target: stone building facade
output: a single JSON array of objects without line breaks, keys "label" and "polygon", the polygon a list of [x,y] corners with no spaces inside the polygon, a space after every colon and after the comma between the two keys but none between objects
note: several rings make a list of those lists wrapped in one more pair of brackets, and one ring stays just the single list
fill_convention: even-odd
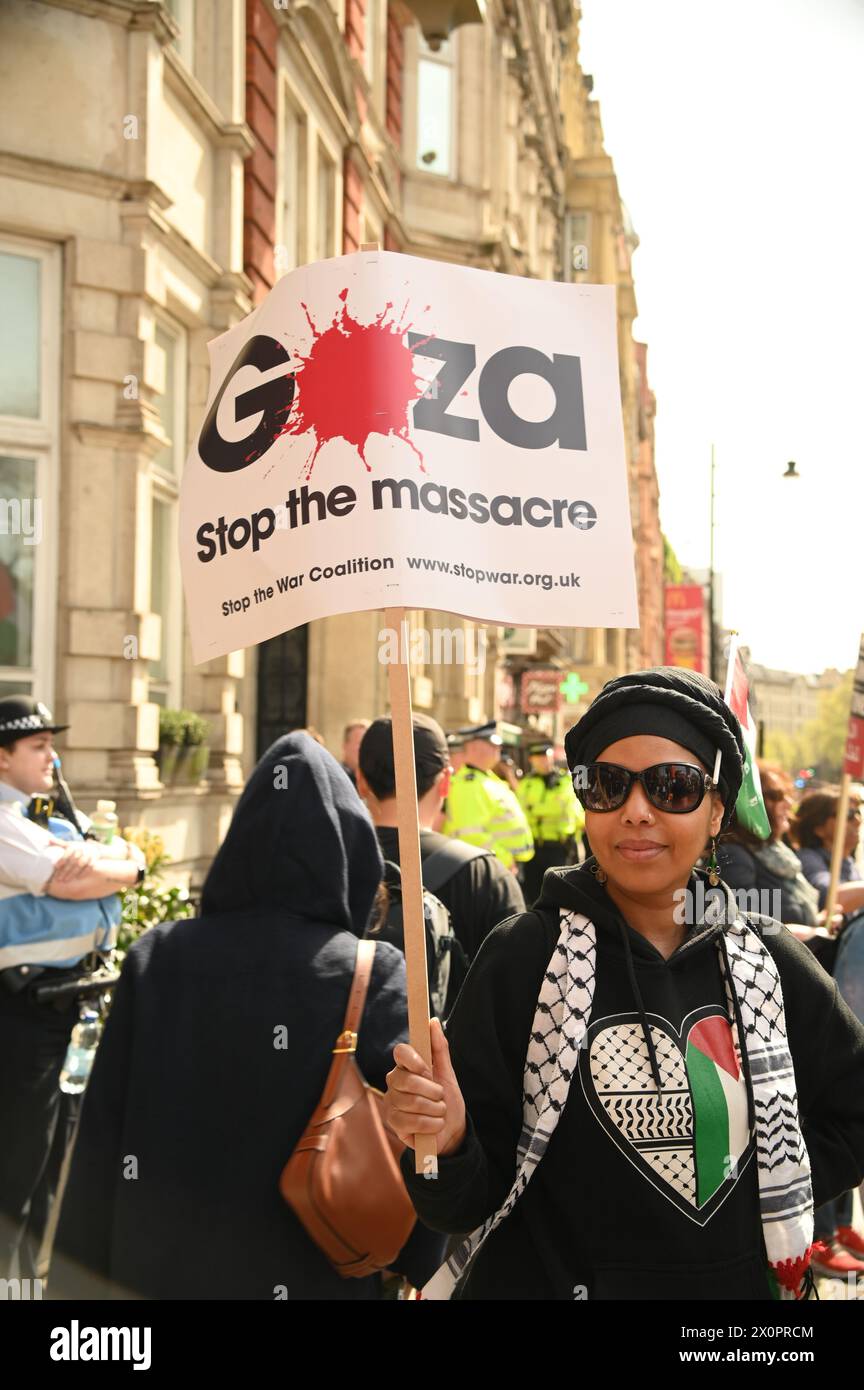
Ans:
[{"label": "stone building facade", "polygon": [[[312,722],[338,754],[343,723],[386,708],[386,670],[378,661],[379,613],[319,621],[245,652],[193,667],[185,625],[176,544],[179,480],[208,390],[207,343],[252,310],[281,275],[306,262],[355,250],[364,244],[545,279],[582,274],[618,285],[622,376],[643,621],[642,633],[540,633],[538,651],[563,669],[577,661],[593,682],[647,657],[653,638],[653,548],[658,542],[651,397],[644,358],[628,331],[636,312],[629,258],[635,246],[578,59],[575,0],[487,0],[484,23],[464,23],[437,49],[425,43],[408,5],[392,0],[9,0],[0,9],[0,287],[8,309],[0,328],[0,502],[19,505],[21,524],[0,534],[0,694],[33,690],[71,727],[61,740],[66,775],[86,810],[102,795],[115,799],[123,824],[142,823],[163,833],[178,870],[198,880],[223,834],[244,779],[261,748],[283,729]],[[484,666],[421,658],[412,667],[414,701],[451,727],[504,713],[493,628]],[[158,761],[160,709],[193,708],[210,723],[207,779],[187,788],[161,782]],[[450,633],[476,652],[472,626],[447,614],[413,614],[413,624]],[[596,215],[587,269],[572,269],[573,217]]]},{"label": "stone building facade", "polygon": [[[249,312],[252,289],[243,264],[244,163],[256,146],[246,121],[242,0],[197,7],[113,0],[103,4],[40,2],[0,6],[0,130],[0,261],[4,300],[10,307],[0,359],[0,480],[41,502],[42,536],[29,552],[25,537],[4,537],[6,573],[13,576],[6,617],[12,628],[0,672],[0,690],[26,689],[46,700],[69,729],[60,739],[66,775],[86,811],[99,795],[116,799],[122,823],[141,822],[165,830],[174,859],[192,871],[213,855],[243,781],[244,654],[194,668],[184,630],[176,540],[179,483],[191,426],[200,415],[208,388],[207,342]],[[200,710],[210,723],[210,780],[195,787],[163,787],[157,769],[160,705]]]},{"label": "stone building facade", "polygon": [[[529,719],[560,744],[564,731],[577,719],[605,682],[624,671],[663,663],[663,542],[659,516],[659,494],[654,455],[654,419],[656,403],[648,381],[646,345],[635,340],[632,327],[638,311],[631,258],[640,244],[620,192],[612,158],[605,148],[599,103],[593,96],[593,79],[580,65],[578,22],[572,23],[564,36],[564,53],[558,89],[561,112],[563,183],[560,278],[574,282],[614,285],[617,299],[619,369],[640,619],[639,629],[555,630],[538,633],[535,656],[511,658],[508,663],[513,680],[508,690],[516,703],[523,673],[536,668],[552,668],[574,677],[565,686],[565,697],[557,713]],[[514,720],[522,713],[515,702],[509,712]]]},{"label": "stone building facade", "polygon": [[781,735],[791,739],[800,734],[805,725],[819,716],[821,696],[837,688],[843,679],[843,674],[833,667],[819,674],[805,674],[773,669],[751,662],[747,667],[754,694],[755,713],[767,736]]}]

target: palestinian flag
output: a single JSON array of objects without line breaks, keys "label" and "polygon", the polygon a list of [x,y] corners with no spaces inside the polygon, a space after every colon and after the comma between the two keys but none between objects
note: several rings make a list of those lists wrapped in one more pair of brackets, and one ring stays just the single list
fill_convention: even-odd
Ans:
[{"label": "palestinian flag", "polygon": [[730,667],[727,675],[726,701],[741,723],[745,749],[744,774],[735,809],[739,823],[746,829],[763,839],[770,838],[771,830],[763,798],[758,768],[756,763],[757,730],[749,705],[749,682],[739,653],[737,641],[733,640],[730,655]]},{"label": "palestinian flag", "polygon": [[693,1108],[697,1205],[701,1207],[734,1172],[735,1166],[746,1150],[749,1139],[749,1124],[746,1085],[737,1060],[731,1030],[727,1019],[715,1015],[699,1022],[691,1029],[687,1041],[685,1060]]}]

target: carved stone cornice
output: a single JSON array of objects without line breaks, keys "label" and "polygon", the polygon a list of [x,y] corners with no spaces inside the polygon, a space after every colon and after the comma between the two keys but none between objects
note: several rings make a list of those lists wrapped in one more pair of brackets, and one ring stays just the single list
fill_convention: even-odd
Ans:
[{"label": "carved stone cornice", "polygon": [[251,295],[252,283],[244,273],[228,271],[204,251],[189,241],[162,213],[171,202],[156,184],[136,185],[144,195],[136,199],[130,198],[120,204],[119,213],[125,223],[153,232],[164,248],[172,254],[210,290],[227,287],[232,293],[236,290]]},{"label": "carved stone cornice", "polygon": [[153,32],[162,45],[166,46],[176,41],[180,34],[180,29],[162,0],[40,0],[43,4],[77,13],[89,18],[101,19],[135,31],[147,30]]},{"label": "carved stone cornice", "polygon": [[32,183],[43,184],[118,202],[120,216],[128,224],[138,221],[151,227],[158,235],[168,250],[210,288],[230,283],[226,277],[237,276],[236,287],[242,295],[251,296],[252,284],[242,272],[228,272],[208,255],[186,239],[163,214],[172,204],[172,200],[157,183],[147,180],[131,180],[54,161],[0,151],[0,175]]},{"label": "carved stone cornice", "polygon": [[225,121],[219,108],[202,85],[189,71],[173,48],[167,48],[163,56],[165,87],[175,95],[189,115],[201,125],[211,142],[219,148],[234,149],[245,159],[254,151],[257,142],[250,128],[245,122],[235,123]]},{"label": "carved stone cornice", "polygon": [[154,431],[142,428],[141,423],[125,425],[82,420],[73,420],[70,427],[78,441],[88,447],[108,448],[150,458],[156,457],[170,442],[164,434],[159,435]]},{"label": "carved stone cornice", "polygon": [[123,177],[44,158],[20,155],[11,151],[0,150],[0,175],[35,183],[66,188],[72,191],[109,199],[114,198],[121,199],[127,196],[128,181]]},{"label": "carved stone cornice", "polygon": [[131,180],[125,182],[123,197],[124,201],[134,204],[150,204],[161,213],[173,205],[173,201],[163,189],[158,184],[151,180]]},{"label": "carved stone cornice", "polygon": [[549,186],[557,194],[561,192],[566,151],[561,136],[561,121],[558,103],[553,94],[542,58],[538,50],[539,34],[531,9],[524,4],[524,0],[508,0],[504,29],[509,38],[512,51],[507,60],[507,71],[518,83],[525,113],[534,131],[524,140],[536,153]]}]

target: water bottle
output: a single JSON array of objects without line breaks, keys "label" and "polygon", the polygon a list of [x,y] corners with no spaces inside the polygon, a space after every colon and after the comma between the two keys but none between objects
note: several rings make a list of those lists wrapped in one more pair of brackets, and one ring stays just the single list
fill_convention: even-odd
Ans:
[{"label": "water bottle", "polygon": [[59,1084],[61,1091],[71,1094],[81,1094],[85,1089],[102,1029],[101,1019],[97,1011],[85,1004],[81,1009],[79,1020],[73,1029],[60,1076]]},{"label": "water bottle", "polygon": [[91,820],[90,829],[94,837],[104,844],[110,844],[118,827],[118,818],[116,814],[116,802],[108,800],[98,800],[96,811]]}]

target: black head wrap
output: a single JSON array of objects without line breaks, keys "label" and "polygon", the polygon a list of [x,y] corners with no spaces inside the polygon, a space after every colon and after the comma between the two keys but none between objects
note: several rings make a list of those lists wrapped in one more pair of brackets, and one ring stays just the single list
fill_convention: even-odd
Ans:
[{"label": "black head wrap", "polygon": [[743,776],[744,746],[740,723],[713,682],[699,673],[673,667],[661,667],[627,674],[606,683],[580,721],[568,732],[564,745],[571,774],[577,766],[593,763],[604,749],[621,739],[643,733],[669,739],[692,751],[712,775],[716,753],[720,750],[719,793],[724,805],[724,829],[731,820]]}]

